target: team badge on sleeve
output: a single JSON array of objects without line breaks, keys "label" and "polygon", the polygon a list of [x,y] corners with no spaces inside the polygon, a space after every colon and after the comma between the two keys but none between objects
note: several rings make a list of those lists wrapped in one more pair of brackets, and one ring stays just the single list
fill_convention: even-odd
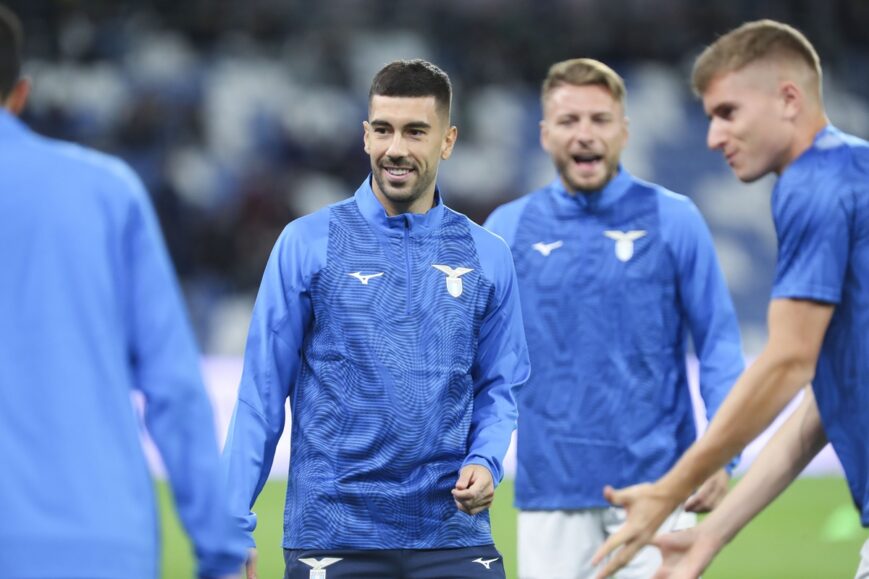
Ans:
[{"label": "team badge on sleeve", "polygon": [[625,232],[616,230],[608,230],[603,232],[605,236],[616,241],[615,248],[615,254],[618,259],[623,262],[629,261],[632,257],[634,253],[634,241],[646,235],[646,231],[642,230],[634,230]]},{"label": "team badge on sleeve", "polygon": [[447,275],[446,282],[446,286],[447,290],[452,297],[457,298],[463,293],[463,285],[461,277],[463,275],[473,271],[473,269],[458,267],[454,269],[446,265],[438,265],[434,264],[431,266]]},{"label": "team badge on sleeve", "polygon": [[309,579],[326,579],[326,568],[329,566],[342,560],[342,558],[333,558],[325,557],[321,559],[311,558],[303,558],[297,559],[302,563],[312,568],[309,574]]}]

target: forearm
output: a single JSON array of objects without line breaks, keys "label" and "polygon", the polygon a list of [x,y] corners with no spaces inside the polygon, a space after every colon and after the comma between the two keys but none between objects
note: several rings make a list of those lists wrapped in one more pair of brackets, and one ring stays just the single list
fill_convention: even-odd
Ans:
[{"label": "forearm", "polygon": [[765,447],[745,476],[703,523],[704,528],[715,535],[721,546],[728,542],[762,510],[776,498],[796,477],[827,442],[811,389],[807,388],[801,404]]},{"label": "forearm", "polygon": [[229,493],[228,500],[230,513],[234,521],[248,536],[248,545],[253,546],[252,533],[256,525],[256,517],[250,510],[265,483],[270,471],[276,446],[282,430],[282,424],[270,425],[267,420],[242,400],[238,400],[229,429],[223,456],[223,473],[226,478]]},{"label": "forearm", "polygon": [[706,433],[683,456],[672,470],[660,480],[660,485],[683,500],[716,471],[723,467],[769,425],[793,397],[812,377],[811,367],[806,364],[796,363],[765,351],[740,378],[717,412]]}]

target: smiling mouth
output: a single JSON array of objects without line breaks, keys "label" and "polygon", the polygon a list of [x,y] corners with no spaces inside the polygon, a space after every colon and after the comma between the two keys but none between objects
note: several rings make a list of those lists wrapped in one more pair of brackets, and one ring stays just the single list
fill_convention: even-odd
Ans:
[{"label": "smiling mouth", "polygon": [[414,171],[409,167],[383,167],[383,170],[391,177],[399,179],[403,178],[407,176]]}]

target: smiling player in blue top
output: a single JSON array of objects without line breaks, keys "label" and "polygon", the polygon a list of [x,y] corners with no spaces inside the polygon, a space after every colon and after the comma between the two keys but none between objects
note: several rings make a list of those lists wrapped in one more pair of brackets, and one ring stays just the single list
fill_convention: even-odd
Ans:
[{"label": "smiling player in blue top", "polygon": [[[553,64],[542,88],[541,144],[554,160],[559,177],[545,187],[497,209],[485,225],[508,241],[515,259],[533,371],[527,388],[519,395],[518,464],[515,501],[519,509],[519,576],[524,579],[590,577],[592,554],[625,518],[623,510],[609,508],[600,491],[609,480],[632,484],[656,479],[669,468],[696,437],[686,369],[686,335],[691,334],[700,363],[700,388],[711,417],[743,367],[740,340],[734,310],[714,252],[711,236],[696,206],[687,198],[632,176],[619,162],[628,137],[624,81],[605,64],[589,59],[575,59]],[[686,504],[687,511],[707,511],[727,492],[728,474],[723,470],[711,477]],[[661,560],[654,549],[647,549],[622,576],[648,578]],[[668,529],[693,525],[694,513],[672,517]]]},{"label": "smiling player in blue top", "polygon": [[[600,576],[612,572],[650,539],[669,512],[702,480],[760,433],[800,389],[810,382],[802,402],[736,488],[713,514],[691,532],[663,537],[658,542],[667,556],[660,576],[697,577],[726,543],[795,478],[827,441],[831,442],[844,468],[848,485],[864,526],[869,526],[869,209],[869,143],[831,127],[823,109],[820,60],[811,44],[798,30],[777,22],[766,20],[745,24],[716,40],[696,61],[692,82],[709,117],[708,146],[721,151],[736,176],[747,183],[771,172],[779,176],[772,198],[772,211],[778,239],[779,256],[768,317],[769,339],[760,356],[739,379],[705,435],[671,471],[654,484],[607,492],[608,499],[629,509],[629,523],[598,554],[599,559],[622,544]],[[869,577],[869,543],[866,544],[858,577]]]},{"label": "smiling player in blue top", "polygon": [[250,533],[257,522],[251,508],[266,479],[285,420],[285,402],[289,399],[292,421],[292,450],[284,522],[286,578],[307,578],[322,569],[330,578],[385,577],[401,578],[504,577],[503,562],[492,544],[488,512],[516,418],[514,390],[528,378],[529,366],[512,258],[503,241],[445,206],[435,183],[439,162],[450,156],[458,132],[450,123],[451,86],[445,72],[420,60],[391,62],[374,77],[369,97],[369,118],[364,124],[364,145],[373,171],[351,198],[290,223],[277,241],[263,277],[252,318],[239,396],[224,455],[238,524]]}]

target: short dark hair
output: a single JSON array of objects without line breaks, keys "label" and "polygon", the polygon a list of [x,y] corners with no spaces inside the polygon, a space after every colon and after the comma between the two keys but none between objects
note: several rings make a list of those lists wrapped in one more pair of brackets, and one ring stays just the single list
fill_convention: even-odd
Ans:
[{"label": "short dark hair", "polygon": [[23,43],[23,33],[21,24],[17,16],[11,10],[0,4],[0,98],[6,99],[19,78],[21,67],[21,58]]},{"label": "short dark hair", "polygon": [[374,95],[394,97],[434,97],[438,109],[449,117],[452,95],[452,87],[449,77],[442,69],[431,63],[421,59],[393,61],[382,68],[374,77],[369,93],[369,106]]}]

